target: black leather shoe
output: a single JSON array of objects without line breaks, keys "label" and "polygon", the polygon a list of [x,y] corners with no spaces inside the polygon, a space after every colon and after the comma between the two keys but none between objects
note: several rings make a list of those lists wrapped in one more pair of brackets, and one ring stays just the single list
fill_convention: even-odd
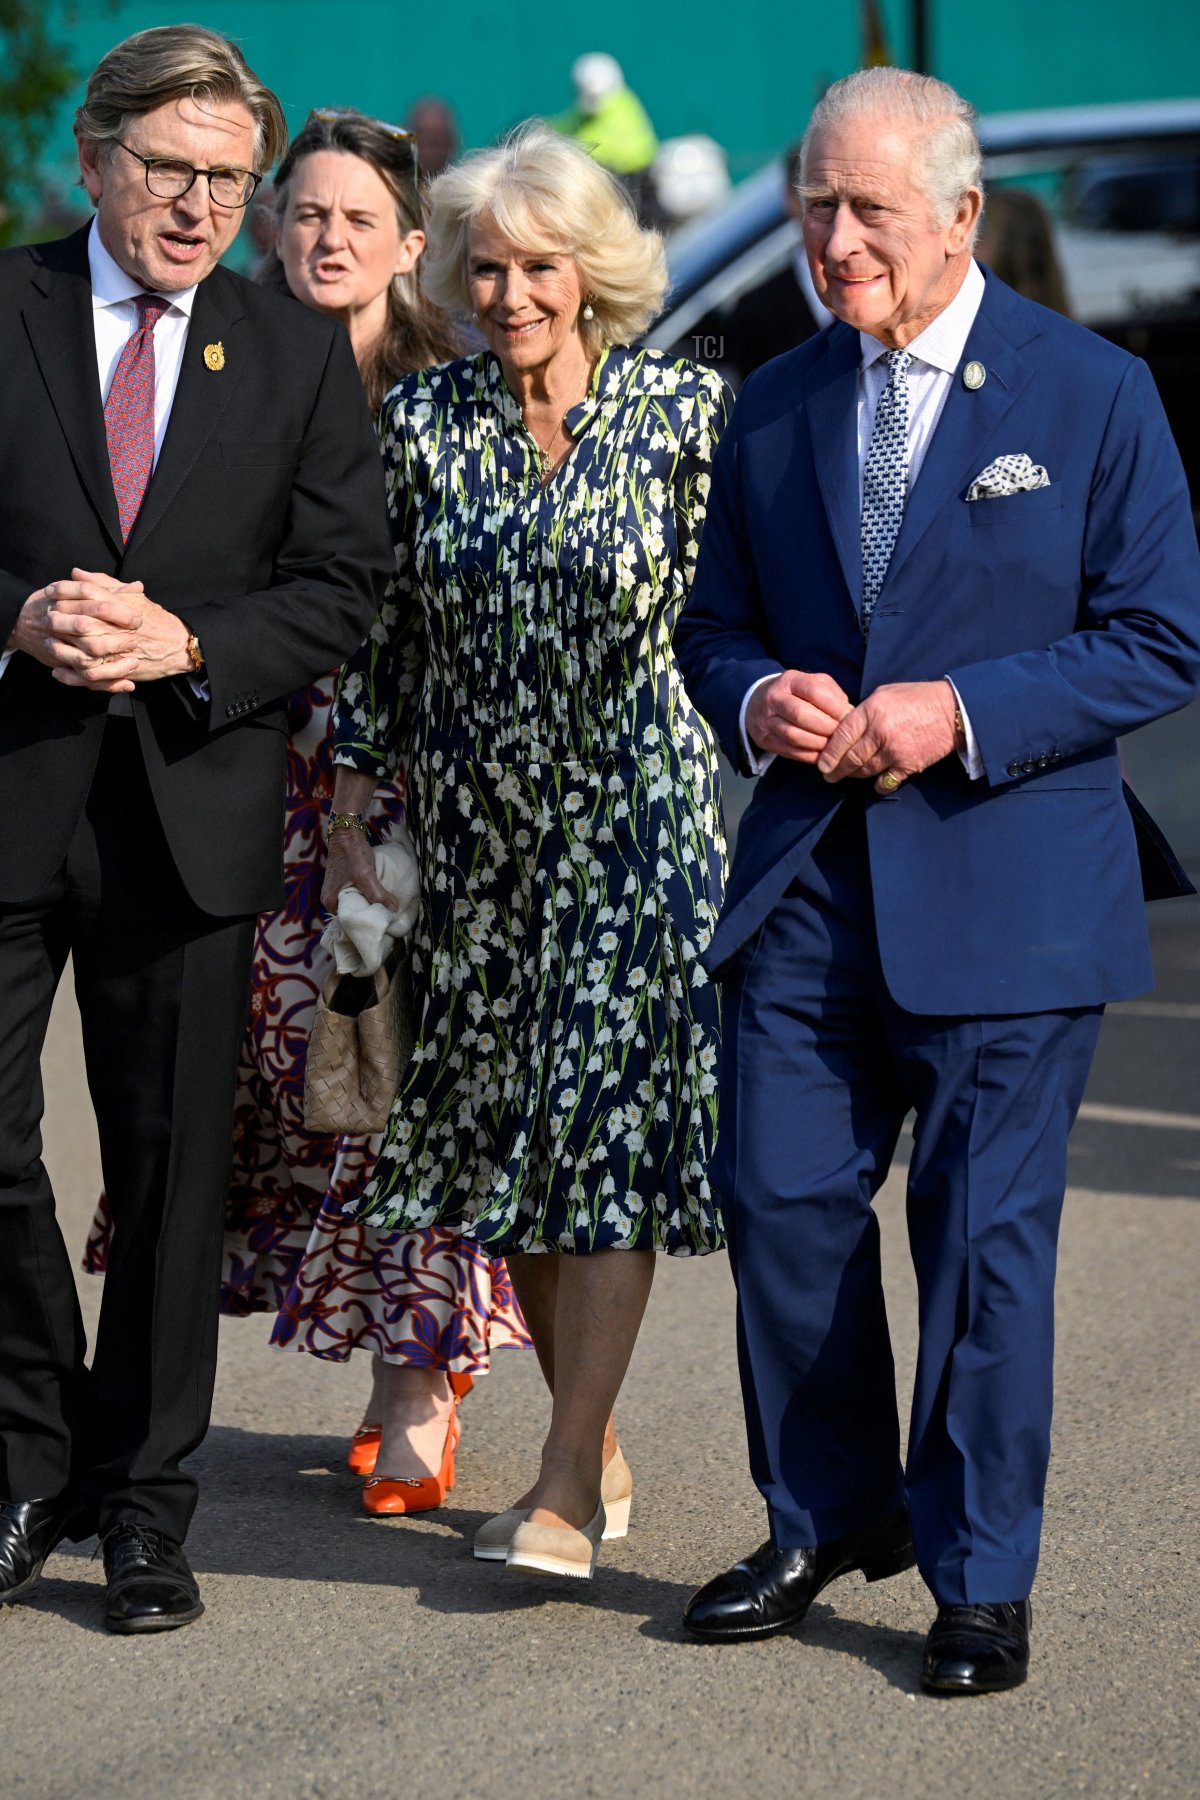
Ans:
[{"label": "black leather shoe", "polygon": [[1030,1602],[1026,1600],[1009,1603],[942,1606],[928,1634],[921,1677],[923,1685],[928,1691],[947,1694],[988,1693],[1018,1686],[1026,1680],[1029,1661]]},{"label": "black leather shoe", "polygon": [[32,1500],[23,1502],[0,1501],[0,1605],[18,1600],[34,1586],[49,1555],[60,1541],[71,1533],[76,1514],[75,1504],[58,1500]]},{"label": "black leather shoe", "polygon": [[105,1606],[105,1623],[110,1632],[125,1634],[166,1630],[180,1627],[197,1619],[204,1611],[195,1580],[180,1545],[158,1531],[128,1520],[112,1528],[103,1539],[104,1566],[108,1584]]},{"label": "black leather shoe", "polygon": [[828,1544],[813,1547],[779,1548],[769,1543],[697,1591],[686,1607],[683,1622],[690,1631],[706,1640],[733,1641],[767,1636],[799,1623],[823,1588],[842,1575],[859,1568],[869,1582],[886,1578],[914,1566],[915,1556],[907,1510],[901,1509],[882,1523]]}]

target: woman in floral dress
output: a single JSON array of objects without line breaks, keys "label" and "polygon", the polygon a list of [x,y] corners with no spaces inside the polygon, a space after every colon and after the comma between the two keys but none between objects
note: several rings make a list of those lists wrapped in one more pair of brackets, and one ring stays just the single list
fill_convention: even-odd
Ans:
[{"label": "woman in floral dress", "polygon": [[[698,962],[719,906],[724,864],[714,747],[680,680],[670,637],[692,577],[714,446],[727,413],[724,387],[709,370],[628,347],[654,317],[665,282],[660,240],[639,228],[621,191],[582,151],[538,126],[442,175],[430,189],[430,289],[449,305],[467,298],[489,351],[406,379],[389,397],[381,420],[397,575],[369,641],[345,669],[335,713],[336,808],[351,810],[407,755],[410,820],[422,869],[423,909],[414,947],[423,1011],[415,1056],[397,1097],[374,1175],[351,1210],[376,1229],[456,1225],[485,1252],[504,1253],[555,1402],[535,1487],[480,1535],[475,1551],[514,1566],[590,1576],[609,1501],[623,1528],[629,1493],[607,1479],[618,1458],[610,1417],[649,1293],[655,1252],[700,1255],[723,1241],[708,1177],[715,1131],[718,1004]],[[325,903],[349,880],[376,897],[363,843],[347,831],[330,848]]]},{"label": "woman in floral dress", "polygon": [[[291,698],[285,837],[285,905],[258,920],[249,1021],[240,1061],[232,1184],[227,1210],[220,1306],[224,1314],[278,1313],[271,1341],[339,1361],[361,1348],[373,1353],[373,1392],[351,1453],[351,1468],[370,1477],[362,1497],[368,1511],[422,1510],[445,1494],[437,1478],[455,1395],[488,1368],[492,1349],[529,1343],[503,1262],[446,1226],[383,1232],[350,1221],[344,1214],[375,1165],[379,1139],[315,1134],[303,1128],[304,1066],[308,1033],[331,958],[321,945],[322,834],[333,791],[330,719],[336,673]],[[349,112],[315,112],[292,143],[276,178],[278,256],[262,277],[288,287],[298,300],[345,319],[373,412],[396,380],[411,369],[455,355],[458,348],[449,321],[421,292],[415,270],[425,242],[411,135]],[[403,814],[403,779],[400,771],[366,801],[373,836]],[[88,1245],[87,1267],[104,1267],[109,1224],[103,1209]]]}]

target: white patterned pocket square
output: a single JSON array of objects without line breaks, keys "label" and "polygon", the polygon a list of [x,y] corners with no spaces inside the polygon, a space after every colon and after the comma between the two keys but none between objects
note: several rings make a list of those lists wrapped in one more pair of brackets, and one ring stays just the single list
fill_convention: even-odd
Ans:
[{"label": "white patterned pocket square", "polygon": [[1026,453],[1000,456],[976,477],[969,489],[966,497],[968,501],[1006,497],[1050,486],[1048,473],[1044,467],[1033,463]]}]

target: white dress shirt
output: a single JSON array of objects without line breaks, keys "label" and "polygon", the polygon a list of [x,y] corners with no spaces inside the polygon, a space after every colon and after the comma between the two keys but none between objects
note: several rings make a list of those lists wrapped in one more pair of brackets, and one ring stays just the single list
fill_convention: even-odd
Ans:
[{"label": "white dress shirt", "polygon": [[[120,357],[138,322],[137,297],[149,290],[120,268],[101,241],[97,223],[93,218],[88,243],[96,353],[102,405],[106,401]],[[170,293],[154,290],[168,304],[153,333],[155,360],[155,465],[160,453],[177,385],[192,310],[198,290],[196,285]]]},{"label": "white dress shirt", "polygon": [[[907,347],[911,360],[908,368],[907,493],[911,493],[945,404],[986,288],[978,263],[972,260],[957,294],[936,317]],[[861,482],[879,401],[890,373],[884,360],[888,349],[878,338],[859,332],[862,350],[857,399],[857,448],[861,496]],[[753,774],[761,774],[775,757],[755,751],[745,727],[746,710],[754,690],[775,676],[755,681],[745,695],[740,712],[739,729],[747,765]],[[966,745],[959,753],[972,780],[984,772],[973,730],[959,700]]]},{"label": "white dress shirt", "polygon": [[[101,402],[106,402],[120,356],[138,324],[137,296],[148,291],[118,265],[101,241],[97,221],[93,218],[88,239],[94,334]],[[155,372],[155,427],[154,462],[156,466],[169,419],[197,290],[196,286],[169,293],[156,291],[169,305],[154,329]],[[0,652],[0,679],[14,651]],[[67,578],[69,570],[57,571],[56,578]]]}]

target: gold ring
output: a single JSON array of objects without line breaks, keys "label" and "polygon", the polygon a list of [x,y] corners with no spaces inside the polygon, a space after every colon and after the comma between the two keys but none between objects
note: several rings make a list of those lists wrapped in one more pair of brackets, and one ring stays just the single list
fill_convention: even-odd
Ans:
[{"label": "gold ring", "polygon": [[880,776],[880,785],[886,792],[894,793],[901,787],[904,778],[893,770],[889,769]]}]

